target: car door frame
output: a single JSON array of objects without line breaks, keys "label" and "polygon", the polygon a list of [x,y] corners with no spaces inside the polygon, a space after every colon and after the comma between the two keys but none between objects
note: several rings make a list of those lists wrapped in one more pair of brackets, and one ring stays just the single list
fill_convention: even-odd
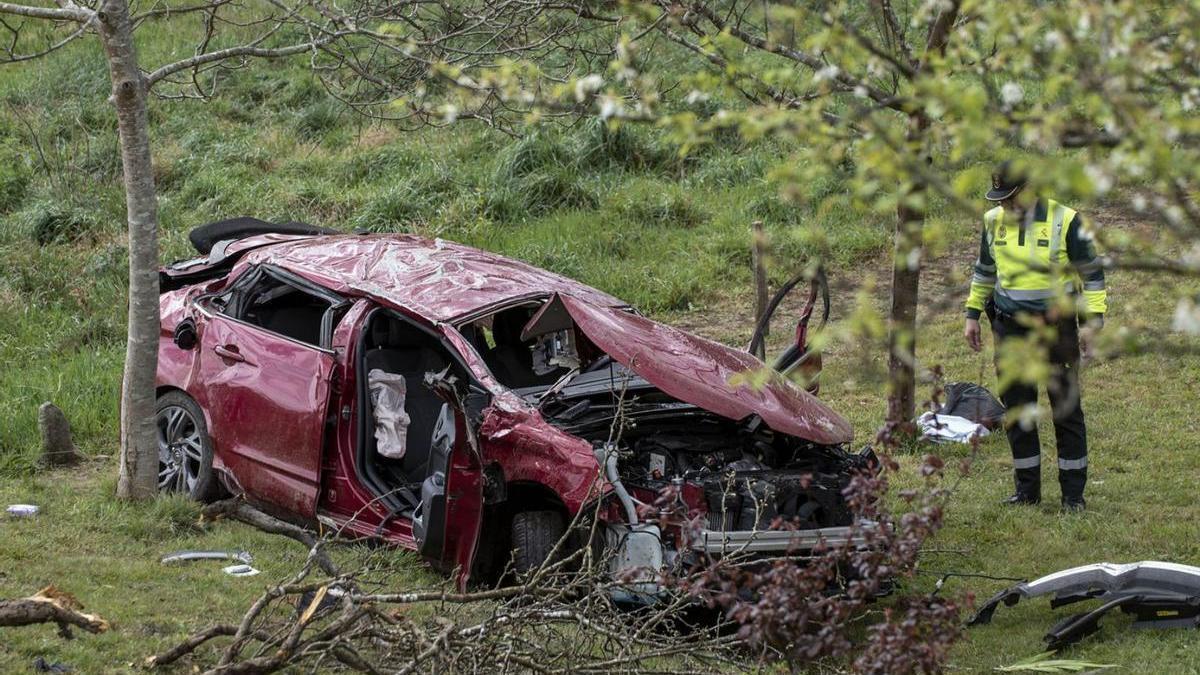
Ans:
[{"label": "car door frame", "polygon": [[[309,519],[315,516],[320,494],[325,446],[334,437],[329,427],[330,407],[335,401],[334,390],[338,359],[331,343],[337,313],[346,311],[352,305],[348,299],[274,265],[260,264],[245,270],[222,290],[197,296],[191,305],[204,319],[199,325],[197,367],[202,372],[210,349],[230,368],[267,366],[250,362],[239,351],[230,361],[228,353],[218,352],[213,331],[221,330],[261,344],[275,341],[287,345],[300,355],[311,353],[317,366],[308,394],[313,408],[307,411],[310,425],[319,429],[311,440],[306,441],[298,460],[289,462],[277,449],[257,447],[243,441],[236,424],[227,424],[227,413],[211,395],[214,383],[201,375],[194,396],[205,409],[210,421],[210,432],[225,469],[234,484],[250,498]],[[320,344],[314,345],[271,330],[241,318],[247,291],[260,281],[267,276],[331,303],[322,318]],[[260,396],[259,401],[269,405],[278,405],[268,396]],[[240,379],[243,383],[253,381],[253,375],[247,374]],[[224,305],[216,305],[214,300],[227,295]],[[243,384],[235,392],[251,389]],[[222,379],[233,381],[236,373]]]},{"label": "car door frame", "polygon": [[[453,446],[448,458],[446,473],[444,526],[439,533],[441,541],[431,548],[414,538],[415,545],[434,566],[447,571],[457,569],[459,587],[466,587],[478,542],[482,518],[484,478],[484,464],[476,433],[476,426],[469,420],[465,396],[450,400],[439,392],[444,401],[452,408],[455,420]],[[436,340],[469,379],[465,384],[469,393],[484,393],[490,400],[495,394],[481,382],[470,361],[446,334],[444,324],[429,321],[407,309],[376,301],[376,306],[364,311],[358,326],[354,361],[357,381],[358,417],[359,422],[354,455],[354,468],[359,481],[374,495],[382,491],[376,479],[367,468],[368,462],[357,450],[365,446],[365,434],[373,433],[366,421],[369,402],[368,383],[365,368],[365,342],[371,321],[381,312],[417,328]],[[377,503],[394,510],[403,505],[385,494],[376,497]]]}]

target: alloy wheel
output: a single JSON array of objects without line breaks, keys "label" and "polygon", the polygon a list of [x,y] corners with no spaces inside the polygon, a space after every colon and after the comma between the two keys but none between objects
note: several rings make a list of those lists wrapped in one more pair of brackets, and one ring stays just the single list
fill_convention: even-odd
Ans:
[{"label": "alloy wheel", "polygon": [[160,491],[191,493],[198,480],[202,464],[202,442],[198,425],[191,412],[182,406],[168,405],[159,410],[156,417],[158,434],[159,466],[158,482]]}]

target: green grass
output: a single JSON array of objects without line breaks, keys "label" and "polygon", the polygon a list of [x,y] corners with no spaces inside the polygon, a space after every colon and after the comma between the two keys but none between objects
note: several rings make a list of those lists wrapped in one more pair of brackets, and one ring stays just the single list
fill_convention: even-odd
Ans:
[{"label": "green grass", "polygon": [[[111,497],[115,488],[112,462],[100,461],[66,472],[0,482],[0,503],[35,503],[42,509],[35,518],[0,520],[0,598],[25,597],[50,584],[77,597],[88,612],[98,614],[111,623],[113,629],[97,636],[75,630],[76,640],[63,641],[51,625],[6,630],[0,644],[0,672],[31,672],[35,657],[65,664],[82,673],[138,671],[144,658],[179,643],[188,636],[217,622],[236,622],[265,588],[293,576],[304,562],[308,551],[297,542],[223,520],[200,528],[197,506],[181,498],[165,498],[144,504],[119,503]],[[164,565],[158,561],[167,552],[198,549],[250,552],[259,575],[241,578],[225,575],[220,569],[229,563],[210,561]],[[404,584],[431,588],[441,582],[408,553],[392,552],[389,561]],[[354,547],[340,547],[332,551],[335,559],[343,562],[364,552]]]},{"label": "green grass", "polygon": [[[185,233],[196,224],[237,215],[304,220],[345,230],[404,231],[449,238],[521,258],[614,293],[658,317],[734,344],[745,344],[750,319],[749,224],[763,219],[771,238],[775,282],[820,254],[837,288],[854,287],[886,267],[890,220],[820,200],[842,189],[836,174],[781,191],[780,176],[795,168],[796,148],[779,141],[744,143],[728,137],[685,158],[653,129],[589,124],[545,128],[518,140],[471,125],[413,132],[368,123],[336,109],[301,66],[282,62],[232,73],[212,103],[155,101],[151,113],[164,262],[190,255]],[[67,662],[83,672],[118,671],[210,622],[235,620],[264,584],[294,569],[304,555],[297,544],[226,522],[198,531],[193,507],[175,500],[128,506],[111,499],[124,328],[125,263],[123,195],[106,76],[93,44],[79,44],[43,61],[8,69],[0,84],[0,505],[34,501],[44,513],[30,521],[0,520],[0,597],[24,596],[51,582],[79,596],[89,609],[115,621],[112,633],[63,642],[47,627],[6,631],[0,643],[0,671],[25,671],[35,656]],[[930,546],[957,552],[926,555],[922,568],[1030,577],[1098,559],[1122,562],[1153,558],[1200,564],[1200,528],[1193,483],[1200,463],[1200,430],[1195,422],[1200,376],[1194,341],[1166,334],[1173,301],[1185,287],[1178,280],[1115,273],[1109,335],[1123,327],[1194,351],[1177,356],[1139,349],[1090,368],[1084,375],[1091,455],[1088,514],[1066,519],[1055,513],[1056,483],[1047,462],[1045,506],[1013,512],[996,505],[1011,487],[1009,452],[1002,438],[989,439],[951,504],[946,528]],[[872,437],[883,415],[881,347],[871,341],[834,343],[827,354],[822,397],[851,419],[862,444]],[[1129,633],[1125,617],[1111,616],[1100,634],[1065,655],[1120,666],[1127,672],[1197,672],[1193,632]],[[1040,635],[1059,617],[1042,600],[999,611],[992,626],[970,630],[951,661],[960,670],[983,671],[1041,652]],[[949,379],[979,380],[994,387],[990,355],[973,356],[962,343],[957,298],[951,308],[924,320],[918,342],[924,364],[941,364]],[[65,409],[83,451],[96,459],[80,472],[35,473],[37,405],[50,399]],[[249,547],[265,575],[236,580],[205,564],[166,569],[156,562],[164,551],[191,548]],[[938,252],[972,248],[977,225],[945,215],[935,202],[930,223]],[[188,44],[168,30],[141,45],[148,55],[159,58]],[[1001,582],[951,580],[945,590],[989,597]],[[398,552],[414,586],[437,580]],[[835,295],[836,317],[848,316],[856,299]],[[986,182],[987,168],[971,165],[962,176]],[[956,461],[964,451],[943,446],[935,450]],[[882,306],[879,291],[863,296],[876,310]],[[1054,457],[1048,428],[1042,433],[1048,456]],[[916,482],[909,471],[898,479],[902,487]],[[926,304],[943,299],[927,289]]]}]

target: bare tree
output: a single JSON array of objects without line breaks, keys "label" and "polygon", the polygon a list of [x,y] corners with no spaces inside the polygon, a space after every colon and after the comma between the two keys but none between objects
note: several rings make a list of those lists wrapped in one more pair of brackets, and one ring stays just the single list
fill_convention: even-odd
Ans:
[{"label": "bare tree", "polygon": [[[553,7],[537,2],[461,3],[417,0],[361,2],[344,9],[318,0],[205,0],[180,7],[160,2],[133,13],[127,0],[100,0],[92,4],[58,0],[56,8],[0,2],[0,33],[8,33],[0,48],[0,65],[11,66],[53,53],[80,39],[96,36],[103,45],[112,85],[111,101],[117,115],[126,196],[129,251],[129,293],[127,346],[121,398],[121,443],[118,497],[145,500],[157,490],[158,454],[155,420],[155,378],[160,331],[158,301],[158,214],[147,111],[150,94],[171,98],[206,98],[215,95],[221,70],[244,67],[250,60],[302,56],[348,102],[376,116],[395,116],[395,110],[423,125],[447,118],[433,102],[437,95],[421,88],[407,106],[395,106],[395,99],[429,77],[433,64],[451,64],[461,72],[471,67],[490,66],[520,53],[544,54],[577,28],[569,19],[543,24],[537,19]],[[140,28],[167,22],[180,22],[195,30],[196,44],[193,56],[149,67],[139,61],[134,38]],[[386,56],[387,99],[373,99],[369,93],[383,80],[377,66]],[[457,117],[484,117],[477,112],[466,111]],[[579,16],[565,10],[563,17]]]}]

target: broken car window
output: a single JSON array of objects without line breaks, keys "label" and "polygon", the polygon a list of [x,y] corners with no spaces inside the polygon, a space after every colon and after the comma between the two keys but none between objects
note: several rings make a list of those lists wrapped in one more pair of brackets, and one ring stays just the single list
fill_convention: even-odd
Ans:
[{"label": "broken car window", "polygon": [[248,272],[230,291],[211,297],[208,301],[211,308],[228,316],[302,343],[327,349],[333,328],[349,306],[336,296],[305,287],[300,281],[292,282],[281,273],[265,268]]}]

